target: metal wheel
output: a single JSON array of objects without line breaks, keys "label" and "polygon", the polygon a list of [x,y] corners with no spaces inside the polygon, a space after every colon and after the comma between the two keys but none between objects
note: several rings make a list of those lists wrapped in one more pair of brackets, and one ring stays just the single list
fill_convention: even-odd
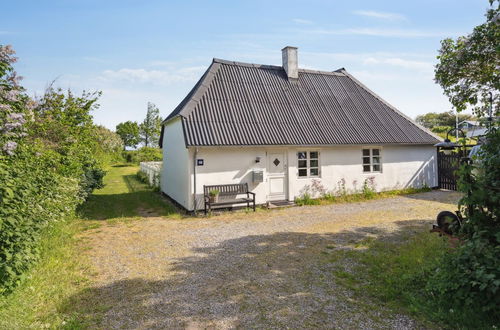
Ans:
[{"label": "metal wheel", "polygon": [[437,224],[439,228],[440,228],[446,233],[451,235],[452,233],[452,224],[456,224],[459,223],[459,219],[457,215],[455,213],[448,211],[443,211],[438,214],[436,221],[437,219]]}]

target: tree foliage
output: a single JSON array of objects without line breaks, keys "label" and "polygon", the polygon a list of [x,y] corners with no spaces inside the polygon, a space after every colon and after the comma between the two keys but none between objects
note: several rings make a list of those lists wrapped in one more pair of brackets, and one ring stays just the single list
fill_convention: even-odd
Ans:
[{"label": "tree foliage", "polygon": [[121,146],[117,137],[113,137],[93,123],[91,112],[97,108],[99,93],[84,93],[77,95],[69,91],[49,87],[42,97],[34,99],[26,95],[23,88],[18,84],[20,80],[13,67],[16,60],[11,46],[0,46],[0,294],[8,292],[21,282],[26,271],[38,258],[39,241],[43,234],[55,224],[71,217],[77,206],[96,188],[102,187],[104,154]]},{"label": "tree foliage", "polygon": [[[500,186],[500,130],[492,129],[487,135],[487,143],[483,144],[481,152],[472,164],[467,164],[461,167],[459,185],[461,191],[465,192],[464,197],[460,200],[459,205],[465,219],[460,229],[459,235],[464,243],[446,257],[430,282],[430,288],[442,301],[442,305],[450,308],[463,305],[474,310],[490,313],[500,311]],[[487,317],[496,317],[500,322],[500,314],[493,315],[491,314]]]},{"label": "tree foliage", "polygon": [[143,147],[136,150],[131,150],[123,151],[123,157],[127,162],[131,163],[135,163],[137,164],[141,162],[156,161],[162,161],[163,155],[162,150],[158,148],[147,147]]},{"label": "tree foliage", "polygon": [[500,3],[496,0],[490,0],[491,7],[486,14],[487,21],[475,28],[471,34],[460,37],[455,40],[449,38],[442,41],[435,73],[435,79],[441,86],[452,104],[459,112],[470,107],[477,116],[484,115],[490,103],[490,93],[494,95],[495,108],[498,112],[500,101],[499,95],[500,85],[500,20],[499,16],[500,10]]},{"label": "tree foliage", "polygon": [[124,147],[128,147],[135,148],[140,141],[139,130],[139,126],[137,122],[129,121],[124,122],[120,123],[116,126],[116,132],[121,138],[123,142]]},{"label": "tree foliage", "polygon": [[[443,126],[454,127],[456,123],[456,116],[452,111],[447,112],[437,113],[432,112],[417,116],[416,121],[421,125],[427,128],[431,129],[438,126]],[[476,118],[471,115],[465,114],[458,114],[458,121],[460,122],[466,120],[473,120]]]},{"label": "tree foliage", "polygon": [[161,128],[161,124],[162,120],[159,114],[159,109],[154,103],[148,102],[146,118],[144,120],[139,126],[139,130],[141,139],[141,142],[143,142],[145,147],[157,147],[159,139]]},{"label": "tree foliage", "polygon": [[103,156],[108,155],[120,154],[123,148],[123,142],[121,138],[118,134],[103,126],[97,125],[94,129],[99,147],[99,151]]},{"label": "tree foliage", "polygon": [[[453,310],[455,307],[470,310],[495,323],[500,323],[500,248],[500,132],[494,123],[489,129],[485,137],[486,142],[481,144],[481,151],[471,162],[464,163],[459,170],[459,190],[465,194],[458,204],[464,218],[458,232],[462,244],[443,258],[442,263],[428,283],[428,288],[441,302],[440,306]],[[492,8],[488,10],[486,23],[477,26],[469,36],[453,40],[449,39],[443,40],[436,72],[436,81],[440,83],[452,103],[459,112],[470,106],[480,118],[489,105],[489,92],[495,97],[492,106],[493,114],[498,113],[499,107],[498,93],[500,88],[500,48],[499,5],[498,1],[490,1]]]}]

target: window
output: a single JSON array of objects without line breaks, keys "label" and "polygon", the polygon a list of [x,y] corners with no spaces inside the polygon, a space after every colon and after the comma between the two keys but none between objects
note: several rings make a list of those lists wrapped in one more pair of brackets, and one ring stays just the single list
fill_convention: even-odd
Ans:
[{"label": "window", "polygon": [[369,173],[372,172],[381,172],[382,166],[381,157],[381,153],[379,148],[364,148],[366,149],[362,149],[362,160],[363,172]]},{"label": "window", "polygon": [[298,159],[298,177],[319,177],[319,151],[302,151],[297,153]]}]

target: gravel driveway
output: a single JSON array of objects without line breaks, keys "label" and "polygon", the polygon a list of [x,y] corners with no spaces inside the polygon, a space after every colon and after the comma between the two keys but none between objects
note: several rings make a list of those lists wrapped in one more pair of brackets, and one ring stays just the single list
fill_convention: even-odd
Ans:
[{"label": "gravel driveway", "polygon": [[92,288],[83,292],[74,300],[87,304],[80,309],[88,311],[89,326],[101,328],[188,328],[192,329],[261,328],[419,328],[419,324],[405,315],[396,314],[365,299],[361,301],[348,290],[338,285],[331,274],[333,266],[319,262],[320,254],[327,248],[350,248],[357,242],[368,237],[379,239],[396,239],[411,230],[427,230],[438,212],[447,209],[453,210],[459,195],[453,192],[433,191],[412,195],[357,203],[299,207],[257,212],[230,212],[207,218],[192,218],[178,219],[154,218],[103,225],[99,228],[87,231],[84,237],[95,271],[95,281]]}]

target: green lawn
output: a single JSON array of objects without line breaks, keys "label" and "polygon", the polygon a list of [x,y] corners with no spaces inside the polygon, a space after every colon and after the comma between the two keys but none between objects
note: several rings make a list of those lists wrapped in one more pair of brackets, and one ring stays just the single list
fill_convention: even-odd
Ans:
[{"label": "green lawn", "polygon": [[105,187],[95,192],[81,208],[81,218],[88,220],[107,220],[125,218],[138,218],[156,216],[178,216],[178,211],[164,198],[145,184],[138,180],[136,174],[138,170],[138,166],[122,165],[114,165],[108,171],[104,179]]},{"label": "green lawn", "polygon": [[137,219],[154,216],[180,217],[178,211],[165,199],[158,193],[139,181],[136,176],[138,166],[122,165],[116,165],[109,168],[105,180],[105,187],[95,192],[85,204],[79,209],[79,217],[75,219],[69,219],[52,227],[47,233],[41,247],[42,251],[40,262],[27,273],[27,279],[11,294],[0,298],[0,329],[24,329],[31,328],[40,329],[44,328],[53,329],[59,328],[74,329],[85,328],[78,322],[79,316],[65,311],[73,310],[68,306],[68,298],[89,287],[93,275],[88,262],[82,253],[85,247],[78,235],[88,229],[98,227],[100,222],[127,219]]},{"label": "green lawn", "polygon": [[[356,297],[368,297],[376,299],[382,306],[386,306],[393,310],[408,314],[419,320],[428,328],[471,329],[494,329],[493,325],[498,321],[498,314],[491,313],[487,314],[478,309],[468,306],[458,307],[454,310],[443,306],[440,301],[429,288],[427,283],[450,249],[448,240],[425,231],[418,233],[408,233],[394,242],[377,240],[370,238],[358,243],[354,249],[336,250],[334,255],[325,250],[323,263],[328,264],[333,264],[337,266],[334,275],[338,283],[352,290]],[[346,268],[343,264],[352,265]]]}]

